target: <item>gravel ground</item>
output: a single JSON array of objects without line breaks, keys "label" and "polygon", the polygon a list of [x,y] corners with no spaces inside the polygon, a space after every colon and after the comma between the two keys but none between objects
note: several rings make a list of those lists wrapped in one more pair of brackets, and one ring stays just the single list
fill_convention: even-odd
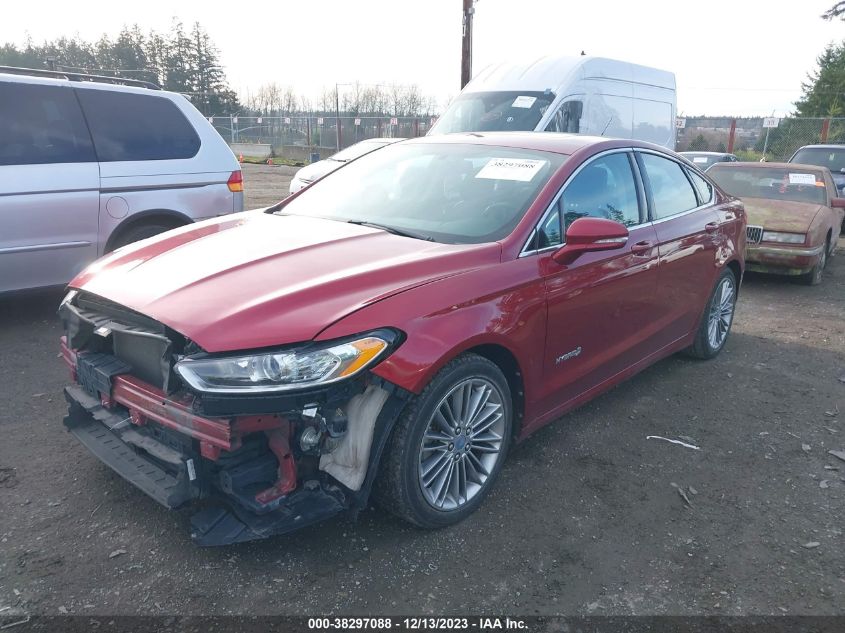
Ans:
[{"label": "gravel ground", "polygon": [[244,177],[245,205],[246,210],[270,206],[288,195],[290,181],[292,177],[300,168],[281,165],[270,166],[266,165],[243,164],[242,169]]},{"label": "gravel ground", "polygon": [[[820,287],[809,288],[781,278],[749,276],[743,286],[733,333],[722,356],[706,363],[671,357],[536,434],[512,452],[498,485],[479,511],[457,527],[431,532],[414,529],[374,508],[364,513],[355,525],[339,518],[286,537],[225,548],[199,549],[189,541],[187,512],[167,512],[103,466],[61,428],[66,370],[58,358],[57,292],[0,301],[0,432],[0,608],[11,614],[248,614],[501,613],[518,614],[842,614],[845,603],[845,552],[842,535],[845,465],[826,451],[845,448],[845,311],[845,250],[840,248]],[[245,168],[249,208],[268,204],[286,192],[288,177],[282,167]],[[645,438],[649,435],[688,439],[702,450]]]}]

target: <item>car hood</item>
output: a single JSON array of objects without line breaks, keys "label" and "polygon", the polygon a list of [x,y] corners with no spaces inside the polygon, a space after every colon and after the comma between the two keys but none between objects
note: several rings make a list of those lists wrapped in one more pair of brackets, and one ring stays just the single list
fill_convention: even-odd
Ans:
[{"label": "car hood", "polygon": [[[178,229],[124,248],[94,263],[71,282],[71,287],[94,294],[154,318],[184,335],[209,352],[251,349],[310,340],[334,322],[367,305],[422,284],[500,261],[500,244],[447,245],[394,235],[377,229],[311,217],[266,214],[246,212]],[[384,325],[391,325],[387,314]]]},{"label": "car hood", "polygon": [[302,181],[312,182],[328,174],[342,166],[344,162],[326,159],[308,165],[297,171],[294,177]]},{"label": "car hood", "polygon": [[742,199],[744,203],[747,216],[747,221],[749,225],[763,226],[767,230],[787,232],[806,233],[819,211],[823,206],[816,203],[809,203],[775,200],[760,198],[747,197]]}]

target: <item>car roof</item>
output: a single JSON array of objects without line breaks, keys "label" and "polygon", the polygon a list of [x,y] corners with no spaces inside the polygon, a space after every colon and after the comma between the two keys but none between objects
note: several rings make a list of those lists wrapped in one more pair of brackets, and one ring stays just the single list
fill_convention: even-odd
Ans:
[{"label": "car roof", "polygon": [[797,163],[779,162],[739,162],[735,163],[722,163],[714,164],[711,169],[719,168],[720,169],[752,169],[771,168],[787,170],[791,170],[800,169],[818,173],[828,171],[827,167]]},{"label": "car roof", "polygon": [[94,81],[73,81],[69,79],[56,77],[46,77],[0,72],[0,81],[6,82],[45,85],[60,86],[84,89],[93,89],[151,95],[157,96],[179,94],[170,91],[164,90]]},{"label": "car roof", "polygon": [[634,147],[667,153],[666,148],[646,142],[629,139],[622,139],[575,134],[547,132],[474,132],[433,135],[409,139],[404,143],[441,144],[462,144],[496,146],[517,149],[524,149],[570,155],[582,149],[593,146],[601,146],[601,149],[611,149],[623,147]]},{"label": "car roof", "polygon": [[691,150],[686,150],[688,151],[678,152],[682,155],[689,155],[691,154],[709,156],[732,156],[733,154],[726,152],[697,151]]},{"label": "car roof", "polygon": [[845,144],[812,144],[810,145],[806,145],[799,148],[796,152],[802,149],[814,148],[823,149],[845,149]]}]

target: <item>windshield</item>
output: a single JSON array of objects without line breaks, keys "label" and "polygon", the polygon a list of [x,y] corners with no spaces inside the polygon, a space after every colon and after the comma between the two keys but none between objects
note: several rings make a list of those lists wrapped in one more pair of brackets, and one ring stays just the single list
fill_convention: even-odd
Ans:
[{"label": "windshield", "polygon": [[331,173],[285,204],[277,213],[284,215],[314,216],[340,221],[377,224],[386,229],[444,243],[479,243],[500,240],[512,231],[542,187],[566,159],[564,155],[528,150],[466,144],[398,143],[367,155]]},{"label": "windshield", "polygon": [[461,94],[453,101],[431,130],[430,134],[494,131],[532,131],[536,129],[544,113],[556,96],[549,92],[510,92],[498,91]]},{"label": "windshield", "polygon": [[799,169],[754,167],[750,168],[722,167],[716,164],[707,174],[728,193],[738,197],[751,197],[798,202],[827,204],[825,183],[820,174],[814,173]]},{"label": "windshield", "polygon": [[364,155],[388,144],[388,141],[363,141],[344,149],[329,157],[330,160],[342,162],[347,162]]},{"label": "windshield", "polygon": [[845,147],[840,148],[808,148],[800,149],[790,161],[792,163],[805,164],[823,166],[829,168],[832,173],[839,174],[845,169]]}]

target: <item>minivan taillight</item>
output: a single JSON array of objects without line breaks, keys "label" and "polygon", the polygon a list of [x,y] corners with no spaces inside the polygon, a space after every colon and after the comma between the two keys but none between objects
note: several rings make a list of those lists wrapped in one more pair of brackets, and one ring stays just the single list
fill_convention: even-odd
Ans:
[{"label": "minivan taillight", "polygon": [[239,170],[233,171],[227,182],[228,189],[232,192],[243,192],[244,189],[243,184],[243,179],[242,172]]}]

